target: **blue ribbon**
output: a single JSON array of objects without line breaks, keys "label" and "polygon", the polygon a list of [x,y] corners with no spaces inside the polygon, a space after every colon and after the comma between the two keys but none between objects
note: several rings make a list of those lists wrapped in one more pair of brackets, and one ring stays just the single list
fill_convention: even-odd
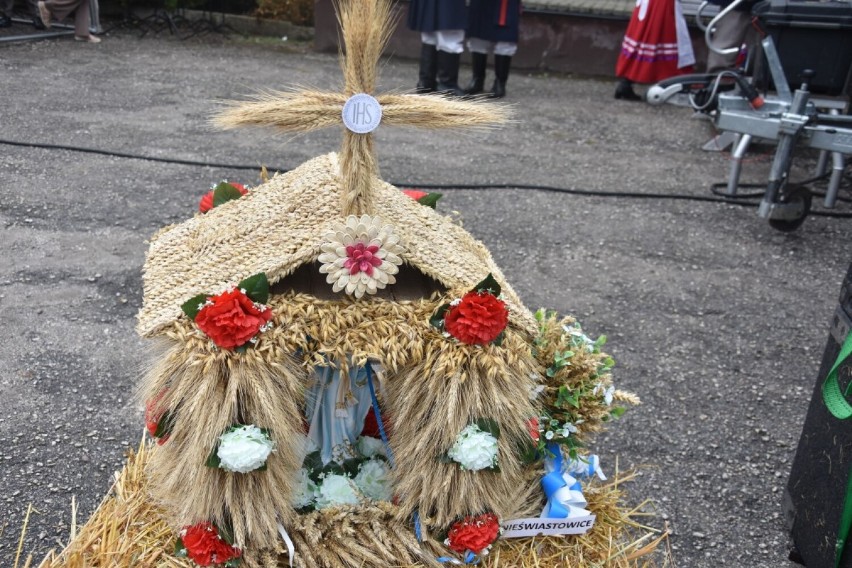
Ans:
[{"label": "blue ribbon", "polygon": [[380,436],[384,444],[389,462],[392,468],[395,466],[395,463],[383,422],[375,390],[371,365],[368,360],[365,366],[367,374],[368,384],[370,394],[373,408],[379,430]]},{"label": "blue ribbon", "polygon": [[[463,564],[468,565],[475,565],[480,563],[481,559],[477,555],[472,552],[468,550],[465,555]],[[461,564],[463,563],[455,558],[451,557],[446,557],[442,556],[437,558],[437,561],[441,563]]]},{"label": "blue ribbon", "polygon": [[548,457],[545,461],[549,469],[552,468],[551,472],[546,474],[542,479],[541,483],[545,494],[547,498],[547,504],[544,508],[549,511],[548,518],[567,518],[570,513],[570,509],[554,498],[555,494],[563,488],[568,487],[569,490],[576,491],[582,491],[582,486],[577,480],[569,487],[562,473],[563,460],[561,450],[557,443],[551,442],[547,444],[547,449],[553,456],[552,458]]}]

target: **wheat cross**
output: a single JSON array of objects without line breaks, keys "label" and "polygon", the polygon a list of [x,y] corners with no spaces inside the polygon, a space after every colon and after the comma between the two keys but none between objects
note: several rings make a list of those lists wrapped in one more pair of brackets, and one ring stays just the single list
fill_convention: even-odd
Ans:
[{"label": "wheat cross", "polygon": [[[375,88],[379,59],[393,29],[390,2],[386,0],[347,0],[338,6],[338,18],[341,26],[345,52],[341,52],[341,64],[344,76],[344,91],[337,93],[310,89],[261,95],[252,101],[235,103],[214,118],[214,123],[225,128],[244,126],[269,126],[289,132],[305,132],[341,124],[343,106],[351,96],[359,93],[372,94]],[[432,129],[489,126],[506,122],[508,114],[506,107],[480,101],[468,101],[433,95],[386,93],[375,97],[381,108],[381,122],[386,125],[409,126]],[[359,134],[345,128],[340,158],[343,187],[341,208],[344,216],[372,213],[371,186],[379,175],[372,134]]]}]

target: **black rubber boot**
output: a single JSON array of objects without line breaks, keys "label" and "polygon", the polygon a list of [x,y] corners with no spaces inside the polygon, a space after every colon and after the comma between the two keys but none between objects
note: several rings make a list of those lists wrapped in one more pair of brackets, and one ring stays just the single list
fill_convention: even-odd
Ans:
[{"label": "black rubber boot", "polygon": [[490,95],[491,98],[501,98],[505,97],[506,91],[505,89],[509,74],[510,66],[512,58],[511,56],[495,55],[494,60],[495,81],[494,81]]},{"label": "black rubber boot", "polygon": [[419,78],[415,92],[422,94],[434,92],[436,88],[437,59],[436,46],[423,43],[421,46]]},{"label": "black rubber boot", "polygon": [[641,101],[642,97],[635,93],[633,89],[633,82],[625,78],[620,78],[614,95],[615,99],[631,101]]},{"label": "black rubber boot", "polygon": [[487,54],[472,52],[472,78],[469,84],[464,90],[465,95],[476,95],[482,93],[484,89],[485,78],[487,63]]},{"label": "black rubber boot", "polygon": [[437,52],[437,92],[454,96],[461,96],[465,93],[458,84],[458,77],[460,58],[460,54],[449,53],[439,50]]}]

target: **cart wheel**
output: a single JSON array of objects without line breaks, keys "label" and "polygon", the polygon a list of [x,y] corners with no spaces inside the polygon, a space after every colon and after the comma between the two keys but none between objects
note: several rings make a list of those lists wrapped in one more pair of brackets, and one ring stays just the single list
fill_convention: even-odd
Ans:
[{"label": "cart wheel", "polygon": [[783,215],[783,218],[770,218],[769,223],[772,228],[784,232],[792,232],[802,225],[810,210],[812,198],[810,191],[804,186],[787,185],[780,200],[782,206],[777,209],[779,215]]}]

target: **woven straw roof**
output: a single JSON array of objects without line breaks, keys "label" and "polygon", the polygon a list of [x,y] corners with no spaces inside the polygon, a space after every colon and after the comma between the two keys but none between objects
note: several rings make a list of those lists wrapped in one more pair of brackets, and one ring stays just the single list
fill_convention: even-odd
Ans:
[{"label": "woven straw roof", "polygon": [[[277,282],[300,266],[315,261],[332,225],[343,220],[340,208],[342,185],[337,154],[331,153],[311,160],[286,174],[276,176],[240,199],[228,202],[182,223],[163,230],[153,237],[143,270],[144,300],[138,319],[138,333],[147,337],[158,335],[181,316],[181,303],[200,293],[211,293],[258,272],[265,272],[271,283]],[[447,217],[411,199],[394,186],[375,178],[372,187],[375,214],[393,225],[407,250],[403,261],[451,290],[462,292],[472,288],[490,272],[503,286],[503,293],[516,325],[530,330],[534,325],[532,315],[507,283],[484,245]]]}]

